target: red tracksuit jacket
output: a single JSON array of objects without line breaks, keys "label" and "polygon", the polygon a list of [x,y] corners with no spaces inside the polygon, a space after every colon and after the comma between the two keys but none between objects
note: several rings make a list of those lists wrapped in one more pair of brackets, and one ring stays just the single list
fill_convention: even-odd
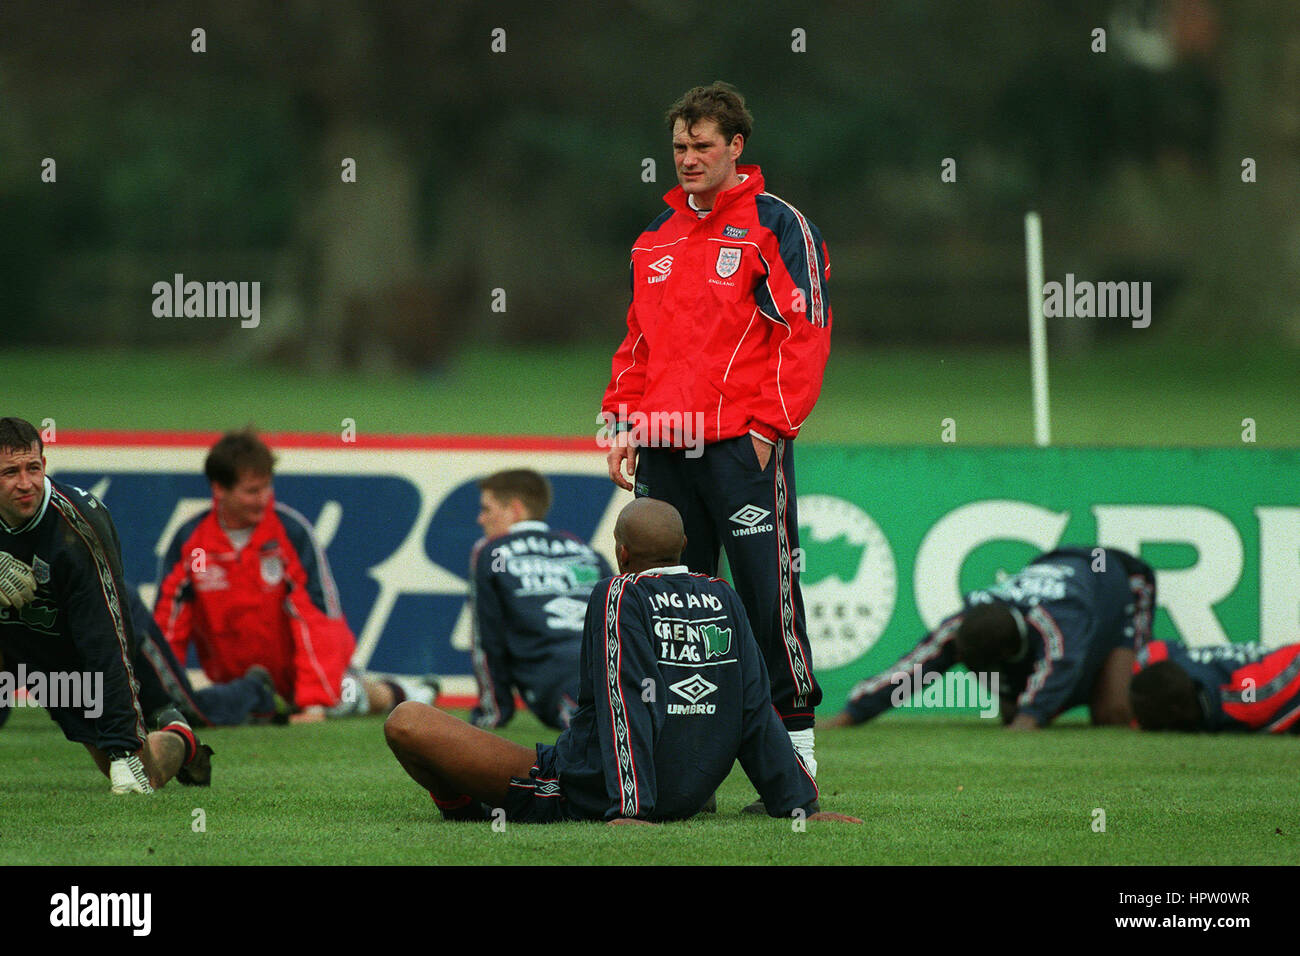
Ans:
[{"label": "red tracksuit jacket", "polygon": [[611,379],[601,406],[606,416],[625,422],[634,413],[703,414],[705,443],[720,441],[754,431],[771,440],[794,437],[817,401],[829,352],[831,311],[828,299],[829,256],[819,232],[795,207],[764,191],[764,179],[758,166],[737,166],[745,181],[717,196],[713,210],[701,220],[679,185],[663,197],[672,208],[654,221],[634,243],[631,261],[632,301],[627,316],[628,332],[613,358]]},{"label": "red tracksuit jacket", "polygon": [[279,693],[299,707],[338,705],[342,681],[355,647],[355,638],[344,620],[330,568],[307,520],[292,508],[272,502],[244,548],[237,554],[212,509],[187,522],[177,531],[163,555],[154,618],[182,664],[193,639],[205,674],[216,683],[242,677],[251,665],[260,664],[269,669]]}]

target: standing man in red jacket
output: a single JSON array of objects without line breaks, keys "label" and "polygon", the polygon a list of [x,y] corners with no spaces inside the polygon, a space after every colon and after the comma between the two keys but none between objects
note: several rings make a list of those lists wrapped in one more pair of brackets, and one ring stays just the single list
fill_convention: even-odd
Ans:
[{"label": "standing man in red jacket", "polygon": [[278,693],[296,708],[290,722],[314,722],[330,716],[387,712],[407,698],[431,704],[438,691],[424,681],[402,678],[370,679],[349,668],[356,641],[344,617],[331,571],[309,521],[297,511],[274,500],[272,486],[273,454],[251,429],[228,433],[211,448],[204,465],[213,493],[213,508],[183,524],[169,542],[161,562],[155,620],[179,661],[184,663],[193,640],[205,674],[216,683],[231,681],[259,666],[269,672]]},{"label": "standing man in red jacket", "polygon": [[819,231],[795,207],[766,191],[760,167],[737,164],[753,126],[742,96],[726,83],[689,90],[669,111],[678,186],[664,197],[670,208],[651,223],[633,245],[631,261],[632,296],[626,337],[615,354],[601,413],[610,434],[609,475],[619,487],[672,503],[683,516],[688,543],[682,559],[691,570],[715,576],[722,547],[770,673],[773,703],[804,762],[814,774],[813,721],[822,692],[814,677],[799,581],[798,534],[792,441],[816,404],[829,351],[831,313],[828,297],[829,258]]}]

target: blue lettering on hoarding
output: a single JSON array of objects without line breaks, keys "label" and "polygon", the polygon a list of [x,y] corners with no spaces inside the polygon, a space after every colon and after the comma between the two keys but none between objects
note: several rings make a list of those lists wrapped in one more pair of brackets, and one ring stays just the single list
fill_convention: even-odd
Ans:
[{"label": "blue lettering on hoarding", "polygon": [[[452,575],[460,586],[456,593],[437,593],[437,588],[398,587],[383,620],[370,623],[383,587],[373,570],[395,555],[410,535],[420,512],[422,490],[401,476],[308,475],[280,473],[275,478],[275,497],[317,525],[328,512],[337,525],[325,548],[348,623],[360,640],[368,622],[380,632],[366,666],[373,670],[400,673],[469,674],[472,670],[468,653],[451,647],[451,633],[464,607],[469,555],[482,530],[476,524],[480,493],[474,480],[459,485],[438,503],[421,539],[427,560]],[[126,578],[137,584],[157,584],[159,570],[157,552],[168,543],[161,539],[182,500],[210,501],[210,489],[203,476],[191,473],[77,472],[60,470],[57,480],[87,489],[103,488],[102,500],[111,513],[120,538]],[[548,522],[590,541],[615,490],[606,477],[550,474],[555,500]]]}]

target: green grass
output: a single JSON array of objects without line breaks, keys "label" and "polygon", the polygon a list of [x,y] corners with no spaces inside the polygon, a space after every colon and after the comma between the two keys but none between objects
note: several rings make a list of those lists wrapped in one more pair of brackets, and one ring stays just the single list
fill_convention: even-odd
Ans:
[{"label": "green grass", "polygon": [[[171,786],[151,800],[114,798],[79,746],[67,743],[44,714],[20,709],[0,734],[0,864],[485,863],[1214,864],[1293,864],[1300,855],[1300,811],[1294,799],[1294,740],[1146,735],[1066,723],[1042,734],[1011,735],[980,720],[891,715],[861,729],[818,732],[824,807],[863,817],[863,827],[816,823],[796,834],[787,822],[738,815],[753,793],[738,771],[722,786],[720,815],[654,829],[569,825],[550,827],[443,825],[422,790],[405,778],[385,748],[377,718],[308,727],[226,729],[204,735],[217,748],[215,786],[208,791]],[[55,419],[58,428],[219,430],[251,421],[270,431],[334,432],[350,417],[363,433],[595,434],[594,414],[609,370],[608,347],[466,352],[440,378],[308,375],[279,368],[239,368],[202,355],[55,351],[0,354],[9,414]],[[1296,352],[1248,345],[1234,353],[1144,338],[1137,345],[1109,346],[1084,359],[1053,359],[1053,438],[1058,444],[1239,446],[1242,418],[1254,418],[1261,446],[1300,447],[1300,417],[1294,408]],[[800,441],[861,444],[938,443],[942,419],[955,418],[959,444],[1029,444],[1029,372],[1024,350],[871,350],[835,348],[820,402]],[[507,735],[526,745],[554,735],[522,716]],[[206,812],[206,833],[191,831],[195,807]],[[1106,833],[1093,833],[1093,810],[1106,812]]]},{"label": "green grass", "polygon": [[[1300,855],[1300,809],[1294,798],[1294,740],[1258,737],[1221,738],[1150,734],[1066,724],[1035,734],[1013,734],[981,720],[892,715],[861,728],[817,733],[823,808],[861,816],[864,826],[813,822],[800,834],[787,821],[738,814],[753,792],[738,769],[719,790],[720,814],[651,829],[569,824],[540,827],[442,823],[426,794],[403,774],[384,744],[378,717],[313,726],[222,729],[203,733],[217,752],[211,789],[169,787],[152,798],[114,797],[80,746],[68,742],[42,712],[18,709],[0,735],[5,767],[0,777],[0,865],[21,864],[696,864],[1293,864]],[[553,734],[525,715],[506,734],[521,744],[553,739]],[[1094,808],[1105,810],[1105,833],[1093,832]],[[196,807],[206,814],[206,833],[192,831]]]},{"label": "green grass", "polygon": [[[134,351],[115,353],[58,350],[0,355],[0,372],[11,407],[4,413],[54,419],[61,428],[222,430],[251,421],[268,431],[338,432],[342,419],[352,417],[363,434],[396,433],[595,435],[595,417],[611,365],[609,345],[525,350],[474,349],[464,353],[439,377],[338,375],[315,376],[285,368],[241,368],[209,355]],[[1053,441],[1058,444],[1240,446],[1243,417],[1256,420],[1258,446],[1300,447],[1300,418],[1293,399],[1300,352],[1252,343],[1234,351],[1145,338],[1134,344],[1104,346],[1087,357],[1052,359]],[[820,402],[800,437],[804,442],[891,444],[938,443],[945,418],[954,419],[959,444],[1032,444],[1029,371],[1026,349],[869,350],[844,346],[833,349]]]}]

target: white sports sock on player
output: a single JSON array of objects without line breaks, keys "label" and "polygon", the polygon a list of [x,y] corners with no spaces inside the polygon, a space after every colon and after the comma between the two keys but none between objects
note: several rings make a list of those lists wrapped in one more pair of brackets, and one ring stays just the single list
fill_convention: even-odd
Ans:
[{"label": "white sports sock on player", "polygon": [[141,759],[137,754],[112,760],[110,764],[110,774],[111,792],[115,794],[136,793],[152,794],[154,790],[150,783]]},{"label": "white sports sock on player", "polygon": [[407,700],[429,705],[433,705],[437,697],[438,689],[424,680],[416,678],[395,675],[385,678],[398,686],[405,694]]},{"label": "white sports sock on player", "polygon": [[366,681],[362,671],[349,667],[341,681],[340,702],[327,710],[327,715],[331,717],[345,717],[369,714],[369,697],[366,687]]},{"label": "white sports sock on player", "polygon": [[811,776],[816,777],[817,769],[817,763],[815,755],[814,728],[808,728],[804,730],[788,732],[793,747]]}]

